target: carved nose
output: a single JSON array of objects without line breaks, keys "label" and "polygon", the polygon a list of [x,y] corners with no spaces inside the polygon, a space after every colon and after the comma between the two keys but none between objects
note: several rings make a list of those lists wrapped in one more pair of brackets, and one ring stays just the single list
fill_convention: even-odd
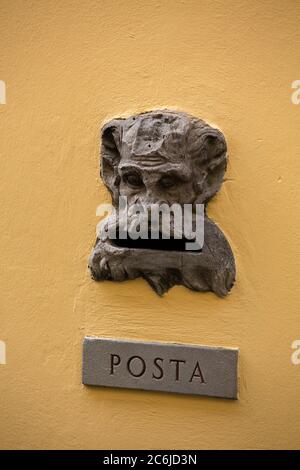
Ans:
[{"label": "carved nose", "polygon": [[144,207],[145,210],[151,210],[151,206],[155,204],[156,205],[168,204],[167,201],[159,197],[160,196],[154,193],[149,193],[147,192],[145,196],[141,197],[140,196],[136,202],[140,204]]},{"label": "carved nose", "polygon": [[161,194],[151,186],[147,188],[145,198],[146,203],[151,204],[160,204],[165,202],[161,196]]}]

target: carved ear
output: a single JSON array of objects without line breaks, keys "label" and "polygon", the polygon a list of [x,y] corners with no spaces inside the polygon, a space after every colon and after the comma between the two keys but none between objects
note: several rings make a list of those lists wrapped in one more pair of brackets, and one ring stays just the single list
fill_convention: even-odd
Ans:
[{"label": "carved ear", "polygon": [[197,191],[199,195],[198,202],[206,202],[216,194],[220,188],[223,181],[223,177],[227,166],[227,147],[225,139],[223,135],[220,131],[209,126],[206,126],[201,129],[197,129],[197,137],[193,146],[193,158],[196,169],[196,181]]},{"label": "carved ear", "polygon": [[102,129],[101,139],[102,137],[101,150],[101,167],[100,174],[105,184],[111,193],[114,201],[117,200],[119,193],[119,185],[118,166],[120,159],[120,146],[122,129],[121,124],[122,120],[115,119],[106,124]]}]

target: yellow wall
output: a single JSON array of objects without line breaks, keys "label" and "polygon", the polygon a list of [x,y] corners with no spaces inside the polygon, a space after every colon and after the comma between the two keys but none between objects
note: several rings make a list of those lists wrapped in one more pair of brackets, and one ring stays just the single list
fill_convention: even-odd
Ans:
[{"label": "yellow wall", "polygon": [[[0,105],[1,275],[0,340],[6,341],[7,365],[0,365],[0,448],[294,448],[300,445],[300,367],[291,363],[291,342],[300,338],[299,258],[300,200],[299,184],[300,156],[300,107],[291,103],[291,83],[299,77],[300,41],[300,2],[295,0],[233,0],[211,1],[189,0],[73,0],[2,0],[0,10],[1,51],[0,77],[7,85],[7,104]],[[182,109],[219,125],[228,139],[230,160],[227,178],[221,191],[209,207],[209,213],[225,232],[235,252],[238,272],[237,283],[229,297],[223,301],[210,293],[198,294],[176,286],[161,300],[142,279],[121,284],[92,282],[87,269],[87,259],[95,238],[96,208],[99,203],[109,201],[108,193],[98,178],[99,129],[103,121],[116,115],[132,113],[163,106]],[[90,389],[81,385],[81,343],[85,334],[239,347],[241,352],[240,401],[235,401],[113,389]]]}]

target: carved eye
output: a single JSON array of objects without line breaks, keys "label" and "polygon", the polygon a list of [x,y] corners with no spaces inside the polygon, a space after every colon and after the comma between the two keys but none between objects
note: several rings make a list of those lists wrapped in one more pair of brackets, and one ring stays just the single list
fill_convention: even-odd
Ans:
[{"label": "carved eye", "polygon": [[126,173],[123,178],[125,183],[133,187],[138,188],[142,186],[143,186],[143,182],[140,176],[136,173]]},{"label": "carved eye", "polygon": [[177,181],[175,178],[168,176],[164,176],[166,177],[161,178],[159,183],[160,183],[161,186],[165,188],[170,188],[176,185]]}]

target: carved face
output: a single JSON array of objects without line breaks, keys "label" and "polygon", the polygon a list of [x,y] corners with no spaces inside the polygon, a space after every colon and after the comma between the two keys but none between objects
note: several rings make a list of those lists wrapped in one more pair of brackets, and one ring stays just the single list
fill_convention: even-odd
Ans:
[{"label": "carved face", "polygon": [[186,114],[168,111],[154,111],[124,119],[113,120],[104,127],[102,137],[102,177],[111,192],[116,203],[119,195],[127,196],[129,204],[139,202],[146,206],[152,203],[205,203],[216,193],[221,184],[226,165],[226,145],[225,140],[221,132],[211,127],[202,121]]},{"label": "carved face", "polygon": [[[203,121],[185,113],[166,110],[159,110],[140,114],[124,119],[115,119],[106,124],[102,130],[101,165],[101,175],[112,196],[113,205],[118,208],[119,196],[126,196],[128,207],[138,204],[148,211],[152,205],[192,204],[194,209],[199,204],[206,204],[220,188],[226,167],[226,144],[223,134]],[[160,295],[175,284],[183,284],[194,290],[213,290],[220,295],[225,295],[232,285],[235,274],[234,261],[230,247],[223,234],[209,219],[205,217],[204,232],[205,241],[201,253],[185,253],[176,245],[171,219],[170,233],[173,239],[167,240],[164,246],[152,244],[153,239],[146,245],[128,245],[98,238],[90,259],[90,268],[94,279],[99,280],[104,279],[123,280],[143,276]],[[118,227],[119,219],[112,217],[110,223]]]},{"label": "carved face", "polygon": [[144,207],[154,203],[166,203],[171,205],[175,202],[182,204],[193,202],[196,196],[190,167],[184,161],[176,163],[165,160],[158,155],[155,162],[147,160],[147,155],[142,155],[139,161],[130,156],[128,160],[120,162],[119,169],[120,182],[119,185],[119,194],[122,196],[127,196],[129,204],[136,202],[142,203]]}]

